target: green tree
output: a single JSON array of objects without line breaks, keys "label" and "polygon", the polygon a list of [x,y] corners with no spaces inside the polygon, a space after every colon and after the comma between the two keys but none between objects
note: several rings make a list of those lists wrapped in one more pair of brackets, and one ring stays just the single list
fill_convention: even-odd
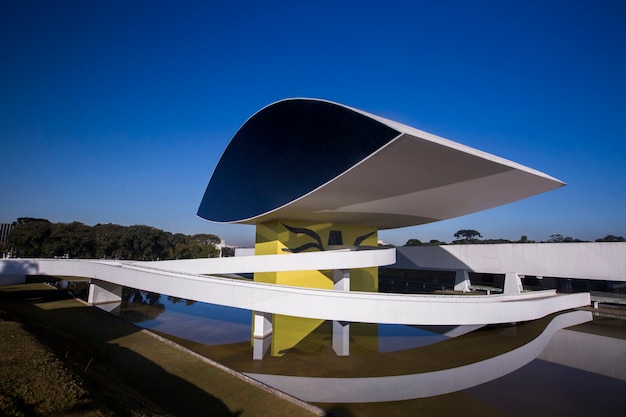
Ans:
[{"label": "green tree", "polygon": [[126,227],[119,225],[109,223],[107,224],[98,224],[92,227],[93,232],[96,245],[96,258],[113,259],[117,259],[122,257],[121,248],[121,240],[126,230]]},{"label": "green tree", "polygon": [[559,234],[553,234],[552,236],[551,234],[547,242],[550,243],[563,243],[580,242],[584,242],[581,240],[576,238],[568,237],[570,236],[564,237],[563,235]]},{"label": "green tree", "polygon": [[19,218],[4,248],[13,251],[14,256],[29,257],[113,258],[147,260],[216,257],[221,254],[215,245],[221,241],[218,236],[206,233],[189,236],[180,233],[174,234],[149,226],[137,225],[129,227],[111,224],[98,224],[92,227],[79,222],[65,223],[51,223],[46,219]]},{"label": "green tree", "polygon": [[9,245],[13,250],[15,255],[21,257],[36,257],[49,256],[45,251],[45,247],[52,230],[52,225],[47,219],[30,218],[24,217],[18,219],[15,227],[11,232],[8,238]]},{"label": "green tree", "polygon": [[456,243],[473,243],[477,241],[477,238],[482,238],[482,235],[478,231],[471,229],[463,229],[456,232],[453,236],[457,239]]},{"label": "green tree", "polygon": [[218,236],[211,234],[194,234],[190,238],[194,247],[194,257],[198,258],[207,257],[220,257],[220,250],[215,246],[220,243],[220,239]]},{"label": "green tree", "polygon": [[408,239],[404,246],[418,246],[422,245],[422,242],[418,239]]},{"label": "green tree", "polygon": [[121,251],[125,259],[152,260],[167,259],[170,245],[166,232],[149,226],[141,225],[134,225],[127,228],[121,240]]},{"label": "green tree", "polygon": [[51,233],[45,247],[46,255],[57,257],[67,256],[71,258],[94,258],[96,255],[96,243],[92,228],[79,222],[73,222],[68,224],[62,223],[55,223],[51,225]]},{"label": "green tree", "polygon": [[192,236],[188,236],[181,234],[172,235],[174,244],[172,250],[171,257],[175,259],[189,259],[194,258],[217,257],[221,254],[215,245],[220,241],[218,236],[210,234],[197,234]]},{"label": "green tree", "polygon": [[625,242],[626,240],[623,236],[609,235],[604,236],[606,237],[596,239],[595,241],[598,242]]}]

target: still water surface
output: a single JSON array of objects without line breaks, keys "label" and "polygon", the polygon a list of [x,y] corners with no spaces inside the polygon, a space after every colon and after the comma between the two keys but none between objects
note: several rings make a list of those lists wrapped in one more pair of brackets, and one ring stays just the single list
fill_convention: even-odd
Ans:
[{"label": "still water surface", "polygon": [[[341,416],[417,415],[570,416],[626,416],[626,382],[623,377],[610,377],[604,367],[594,363],[565,366],[559,357],[577,355],[592,362],[608,361],[622,375],[626,375],[626,327],[622,319],[596,316],[581,311],[512,326],[487,326],[477,329],[350,323],[350,355],[339,357],[331,350],[332,322],[323,322],[292,348],[281,352],[281,357],[267,356],[261,361],[252,359],[251,329],[252,313],[246,310],[189,301],[125,288],[125,299],[116,314],[147,329],[171,336],[178,342],[227,366],[285,390],[295,390],[292,394]],[[563,339],[560,327],[584,322],[573,327],[576,332],[565,331],[572,346],[554,345],[554,339]],[[608,354],[597,353],[608,345]],[[577,342],[579,334],[585,343]]]}]

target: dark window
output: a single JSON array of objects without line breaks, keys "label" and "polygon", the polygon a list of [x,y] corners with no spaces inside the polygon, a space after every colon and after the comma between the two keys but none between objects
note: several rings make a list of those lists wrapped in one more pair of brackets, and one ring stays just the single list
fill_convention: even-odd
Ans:
[{"label": "dark window", "polygon": [[331,230],[329,233],[328,246],[337,245],[343,245],[342,232],[340,231],[335,230]]}]

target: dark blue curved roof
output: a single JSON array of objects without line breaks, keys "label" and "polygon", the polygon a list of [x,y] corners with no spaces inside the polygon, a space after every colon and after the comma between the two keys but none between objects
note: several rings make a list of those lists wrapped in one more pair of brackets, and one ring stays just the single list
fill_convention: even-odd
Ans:
[{"label": "dark blue curved roof", "polygon": [[198,211],[198,216],[212,221],[223,222],[234,222],[253,218],[283,206],[300,197],[338,176],[398,136],[400,132],[380,122],[349,108],[330,102],[312,99],[288,99],[267,106],[251,117],[234,136],[221,158],[208,185]]}]

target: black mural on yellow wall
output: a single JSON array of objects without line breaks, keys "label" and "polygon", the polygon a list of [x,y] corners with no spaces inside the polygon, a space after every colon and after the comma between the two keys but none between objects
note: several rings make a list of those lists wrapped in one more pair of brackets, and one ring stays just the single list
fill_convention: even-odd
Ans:
[{"label": "black mural on yellow wall", "polygon": [[302,245],[296,248],[284,248],[283,251],[298,253],[311,248],[315,248],[321,251],[325,251],[322,244],[321,238],[318,233],[306,228],[292,227],[287,225],[283,223],[283,226],[293,233],[298,234],[303,234],[308,236],[312,238],[315,242],[309,242]]},{"label": "black mural on yellow wall", "polygon": [[[375,234],[376,234],[376,230],[369,233],[358,237],[357,237],[354,242],[353,246],[358,249],[371,248],[370,246],[366,247],[361,245],[365,239],[366,239]],[[377,248],[377,246],[373,247],[373,248]]]},{"label": "black mural on yellow wall", "polygon": [[[311,248],[316,249],[323,251],[325,250],[322,243],[322,240],[319,234],[314,231],[310,229],[298,227],[293,227],[283,223],[282,224],[286,229],[295,234],[303,234],[312,238],[315,242],[309,242],[295,248],[283,248],[283,251],[287,252],[298,253]],[[375,234],[376,230],[356,238],[353,245],[355,249],[366,248],[360,245],[369,237]]]}]

